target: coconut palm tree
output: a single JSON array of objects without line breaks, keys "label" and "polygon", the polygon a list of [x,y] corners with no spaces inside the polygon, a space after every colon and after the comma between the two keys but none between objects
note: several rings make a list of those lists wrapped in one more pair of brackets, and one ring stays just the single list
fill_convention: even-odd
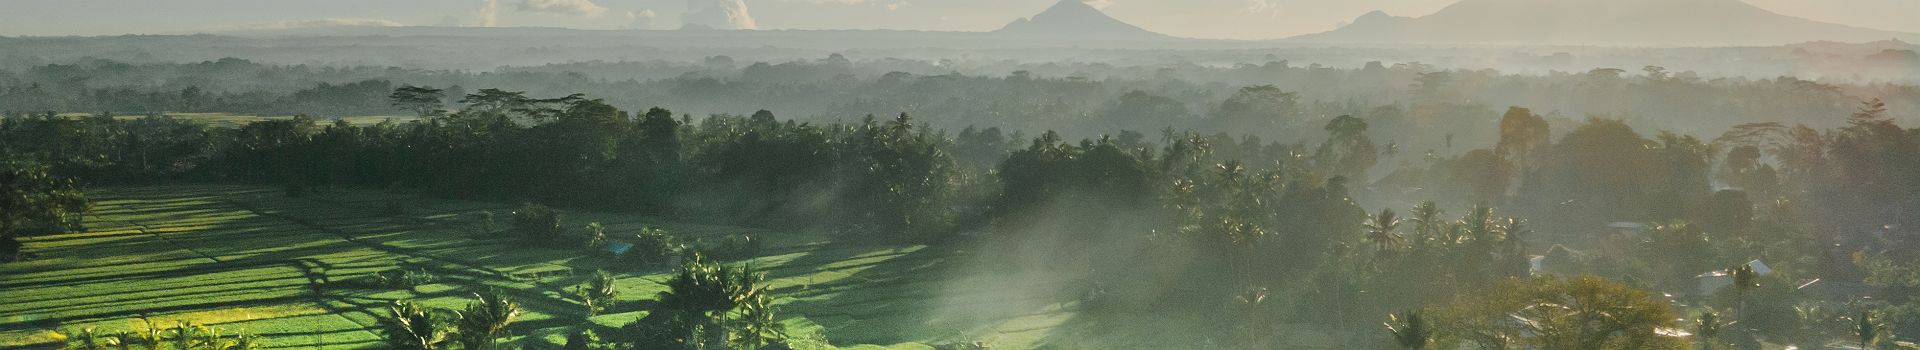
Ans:
[{"label": "coconut palm tree", "polygon": [[518,304],[499,290],[495,289],[485,294],[476,293],[474,301],[469,303],[466,309],[460,313],[457,337],[465,349],[476,350],[491,349],[496,346],[495,340],[504,333],[505,328],[523,311]]},{"label": "coconut palm tree", "polygon": [[618,293],[613,275],[603,270],[596,270],[594,276],[589,280],[587,285],[581,286],[576,286],[575,295],[581,299],[589,317],[598,315],[610,307]]},{"label": "coconut palm tree", "polygon": [[1389,322],[1384,324],[1387,330],[1399,346],[1405,349],[1414,350],[1426,349],[1434,336],[1434,329],[1427,321],[1422,310],[1411,310],[1395,314],[1390,314]]},{"label": "coconut palm tree", "polygon": [[1391,208],[1384,208],[1377,214],[1372,216],[1370,220],[1364,224],[1366,230],[1366,239],[1375,245],[1378,252],[1384,253],[1393,249],[1402,241],[1401,237],[1396,231],[1402,221]]},{"label": "coconut palm tree", "polygon": [[1412,208],[1411,212],[1413,216],[1409,219],[1414,223],[1414,231],[1416,238],[1416,242],[1422,242],[1436,238],[1445,226],[1444,211],[1440,209],[1434,201],[1425,201]]},{"label": "coconut palm tree", "polygon": [[741,333],[735,341],[745,349],[758,349],[775,342],[780,341],[786,337],[784,327],[776,318],[771,304],[773,299],[767,295],[757,295],[746,300],[738,306],[738,324],[735,328]]},{"label": "coconut palm tree", "polygon": [[1749,264],[1742,264],[1729,269],[1733,282],[1739,307],[1736,311],[1736,321],[1743,321],[1746,314],[1746,296],[1751,289],[1758,287],[1758,275]]},{"label": "coconut palm tree", "polygon": [[397,301],[390,309],[391,317],[381,320],[390,345],[397,349],[426,350],[438,349],[452,331],[446,327],[445,319],[432,310],[407,301]]}]

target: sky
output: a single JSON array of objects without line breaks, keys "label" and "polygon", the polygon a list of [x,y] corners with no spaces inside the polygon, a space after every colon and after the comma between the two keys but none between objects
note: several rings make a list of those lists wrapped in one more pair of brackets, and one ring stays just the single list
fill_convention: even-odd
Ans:
[{"label": "sky", "polygon": [[[759,29],[878,29],[972,31],[994,30],[1013,20],[1037,13],[1059,0],[0,0],[0,36],[159,34],[185,34],[227,30],[342,25],[469,26],[530,26],[590,29],[678,29],[688,8],[745,5],[748,22]],[[1459,0],[1084,0],[1120,19],[1153,31],[1184,37],[1231,39],[1270,39],[1331,30],[1367,12],[1379,10],[1398,16],[1427,15]],[[1753,5],[1784,14],[1862,27],[1920,33],[1920,0],[1745,0]]]}]

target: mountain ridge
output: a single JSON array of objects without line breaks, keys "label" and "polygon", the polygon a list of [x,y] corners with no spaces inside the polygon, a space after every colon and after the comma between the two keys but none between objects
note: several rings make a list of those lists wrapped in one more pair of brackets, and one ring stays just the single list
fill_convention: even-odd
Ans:
[{"label": "mountain ridge", "polygon": [[1779,14],[1736,0],[1462,0],[1427,16],[1415,17],[1398,17],[1375,11],[1359,17],[1350,24],[1331,31],[1297,36],[1284,40],[1300,42],[1389,44],[1512,44],[1537,45],[1685,46],[1774,45],[1824,40],[1858,42],[1893,39],[1914,39],[1920,35],[1848,26]]},{"label": "mountain ridge", "polygon": [[1053,38],[1112,39],[1134,40],[1147,39],[1173,39],[1174,37],[1150,31],[1109,16],[1099,9],[1080,0],[1061,0],[1043,11],[1033,16],[1016,19],[999,29],[991,32],[996,34],[1030,36]]}]

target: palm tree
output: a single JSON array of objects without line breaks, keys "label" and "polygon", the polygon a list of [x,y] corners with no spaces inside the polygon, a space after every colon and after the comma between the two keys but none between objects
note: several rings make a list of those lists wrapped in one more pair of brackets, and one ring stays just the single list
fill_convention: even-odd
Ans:
[{"label": "palm tree", "polygon": [[1417,241],[1421,241],[1432,239],[1437,236],[1445,224],[1445,219],[1442,218],[1443,212],[1434,201],[1425,201],[1412,208],[1411,212],[1414,216],[1410,219],[1415,225],[1414,229],[1417,236]]},{"label": "palm tree", "polygon": [[1757,281],[1758,275],[1749,264],[1742,264],[1729,269],[1733,282],[1739,307],[1736,311],[1736,321],[1744,321],[1744,317],[1746,313],[1746,295],[1750,290],[1759,286]]},{"label": "palm tree", "polygon": [[495,348],[495,339],[501,336],[505,329],[522,311],[519,305],[499,290],[495,289],[484,295],[476,293],[475,298],[460,315],[458,338],[465,349],[478,350]]},{"label": "palm tree", "polygon": [[588,317],[598,315],[610,307],[618,293],[613,275],[603,270],[597,270],[586,286],[576,286],[575,294],[579,297],[586,308]]},{"label": "palm tree", "polygon": [[741,333],[738,342],[746,349],[758,349],[771,343],[778,342],[786,336],[783,324],[779,323],[775,316],[772,306],[772,298],[767,295],[757,295],[746,300],[738,306],[738,324],[736,328]]},{"label": "palm tree", "polygon": [[1716,314],[1711,310],[1701,311],[1696,326],[1696,335],[1706,350],[1713,350],[1721,328]]},{"label": "palm tree", "polygon": [[1387,330],[1391,334],[1398,345],[1405,349],[1418,350],[1426,348],[1434,336],[1434,328],[1428,324],[1423,311],[1417,310],[1411,310],[1395,314],[1390,314],[1390,321],[1384,324]]},{"label": "palm tree", "polygon": [[1377,251],[1382,253],[1392,250],[1402,239],[1396,231],[1401,222],[1392,209],[1388,208],[1382,208],[1379,214],[1375,215],[1365,224],[1367,240],[1376,245]]},{"label": "palm tree", "polygon": [[1869,348],[1880,336],[1882,325],[1875,319],[1872,310],[1863,310],[1860,315],[1855,321],[1856,325],[1854,331],[1859,340],[1860,348],[1864,350]]},{"label": "palm tree", "polygon": [[391,318],[381,319],[389,342],[396,349],[427,350],[437,349],[446,339],[450,332],[442,318],[432,310],[407,301],[398,301],[390,308]]}]

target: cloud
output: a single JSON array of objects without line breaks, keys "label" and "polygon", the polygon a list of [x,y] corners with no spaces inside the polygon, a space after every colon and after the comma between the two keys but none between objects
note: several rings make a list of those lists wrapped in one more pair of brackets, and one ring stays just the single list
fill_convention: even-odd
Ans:
[{"label": "cloud", "polygon": [[213,27],[212,31],[241,31],[274,30],[313,28],[350,27],[396,27],[404,25],[395,21],[383,19],[351,18],[331,18],[329,19],[285,21],[246,23],[225,25]]},{"label": "cloud", "polygon": [[749,13],[746,5],[743,0],[688,0],[688,10],[680,17],[684,26],[691,28],[731,29],[757,29],[757,24]]},{"label": "cloud", "polygon": [[483,6],[475,11],[476,25],[482,27],[493,27],[497,25],[498,4],[498,0],[483,0]]},{"label": "cloud", "polygon": [[1265,14],[1273,16],[1277,16],[1280,12],[1282,6],[1275,0],[1246,0],[1248,12],[1258,14]]},{"label": "cloud", "polygon": [[608,9],[594,3],[590,0],[520,0],[516,5],[517,11],[566,15],[576,15],[592,17],[596,17],[606,13]]},{"label": "cloud", "polygon": [[653,21],[658,15],[650,9],[643,9],[639,11],[627,11],[625,14],[629,21],[627,29],[640,29],[642,30],[653,29]]}]

